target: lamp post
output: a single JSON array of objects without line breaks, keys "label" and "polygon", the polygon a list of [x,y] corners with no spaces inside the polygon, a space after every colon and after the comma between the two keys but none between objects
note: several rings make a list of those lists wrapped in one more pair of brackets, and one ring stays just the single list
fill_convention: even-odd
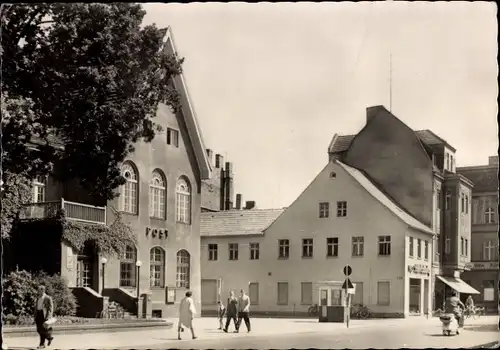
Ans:
[{"label": "lamp post", "polygon": [[102,270],[102,290],[101,295],[103,295],[105,286],[105,266],[107,262],[107,258],[103,257],[101,258]]},{"label": "lamp post", "polygon": [[140,318],[139,311],[139,307],[140,289],[140,268],[142,264],[143,263],[139,260],[137,260],[136,263],[136,288],[137,306],[137,318]]}]

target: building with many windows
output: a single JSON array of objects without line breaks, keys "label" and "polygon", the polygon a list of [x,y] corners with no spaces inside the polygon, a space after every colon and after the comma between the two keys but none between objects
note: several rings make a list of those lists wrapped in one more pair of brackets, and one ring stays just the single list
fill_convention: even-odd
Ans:
[{"label": "building with many windows", "polygon": [[481,304],[490,310],[496,312],[498,303],[499,266],[498,223],[498,156],[491,156],[487,165],[463,167],[457,168],[457,172],[471,180],[474,184],[474,189],[472,195],[472,205],[471,209],[472,217],[472,232],[470,245],[471,251],[471,262],[468,267],[470,270],[464,272],[464,279],[468,281],[472,286],[482,293],[475,298],[476,304]]},{"label": "building with many windows", "polygon": [[[368,107],[366,124],[357,135],[334,135],[328,149],[329,163],[300,196],[269,226],[261,225],[258,230],[242,231],[227,222],[220,214],[202,214],[202,305],[205,311],[215,309],[216,290],[222,291],[223,298],[228,289],[248,289],[253,302],[253,312],[297,314],[307,312],[310,305],[320,302],[316,283],[320,281],[345,279],[341,270],[347,263],[353,268],[352,281],[357,287],[353,302],[366,305],[373,313],[392,315],[428,314],[433,307],[439,307],[449,291],[455,289],[462,293],[479,293],[460,278],[470,259],[470,225],[472,182],[456,172],[456,150],[430,130],[414,131],[382,106]],[[253,220],[237,212],[231,213],[247,225]],[[257,246],[259,259],[251,259]]]},{"label": "building with many windows", "polygon": [[[131,313],[138,313],[136,301],[137,291],[149,305],[144,315],[173,316],[178,312],[177,302],[184,296],[184,290],[191,289],[195,295],[200,295],[200,223],[202,182],[210,178],[212,169],[199,126],[188,94],[183,76],[179,75],[174,78],[173,84],[180,94],[181,108],[176,114],[167,106],[160,103],[155,121],[163,127],[164,131],[158,134],[150,143],[140,142],[135,145],[135,150],[122,165],[121,171],[126,182],[120,189],[120,197],[98,207],[75,183],[58,184],[51,178],[37,178],[33,185],[33,202],[25,207],[21,215],[23,220],[50,218],[60,207],[65,209],[67,219],[97,225],[110,225],[119,211],[122,215],[123,221],[131,227],[138,240],[138,247],[129,246],[121,259],[103,259],[93,243],[88,241],[83,249],[78,250],[53,232],[21,232],[20,236],[12,238],[12,243],[8,250],[10,267],[31,270],[43,270],[48,273],[60,273],[67,278],[80,304],[80,314],[95,318],[95,312],[102,310],[102,300],[116,301]],[[174,53],[175,49],[170,29],[167,34],[165,48],[168,53]],[[42,251],[44,258],[38,258]],[[96,309],[96,305],[101,305],[101,309]]]}]

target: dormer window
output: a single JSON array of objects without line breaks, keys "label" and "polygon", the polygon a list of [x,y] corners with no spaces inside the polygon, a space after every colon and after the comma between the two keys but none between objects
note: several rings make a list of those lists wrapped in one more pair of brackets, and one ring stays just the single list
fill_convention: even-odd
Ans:
[{"label": "dormer window", "polygon": [[449,169],[452,173],[454,170],[454,159],[453,155],[450,155],[450,169]]},{"label": "dormer window", "polygon": [[449,155],[447,152],[445,156],[446,159],[445,168],[444,170],[449,170],[450,166],[450,160]]}]

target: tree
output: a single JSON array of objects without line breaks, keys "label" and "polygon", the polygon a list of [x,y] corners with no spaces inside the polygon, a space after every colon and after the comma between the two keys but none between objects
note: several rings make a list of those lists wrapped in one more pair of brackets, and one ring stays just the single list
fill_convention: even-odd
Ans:
[{"label": "tree", "polygon": [[[163,52],[165,30],[152,25],[141,27],[145,13],[141,5],[129,3],[55,3],[51,4],[19,4],[3,6],[1,12],[2,48],[2,107],[2,118],[2,136],[3,180],[6,184],[6,174],[22,174],[28,178],[50,173],[59,181],[77,180],[99,203],[117,197],[116,189],[125,182],[120,173],[119,165],[134,149],[134,143],[143,140],[149,143],[161,128],[154,121],[159,102],[167,104],[175,112],[179,107],[179,96],[171,82],[173,77],[181,73],[182,58]],[[36,151],[25,147],[33,135],[39,142]]]}]

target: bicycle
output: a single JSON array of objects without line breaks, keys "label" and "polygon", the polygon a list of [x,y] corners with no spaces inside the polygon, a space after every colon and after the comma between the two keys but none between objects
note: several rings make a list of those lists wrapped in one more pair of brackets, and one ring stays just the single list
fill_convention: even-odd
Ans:
[{"label": "bicycle", "polygon": [[313,305],[309,307],[308,311],[308,315],[311,316],[317,316],[319,313],[319,305],[317,304],[313,304]]},{"label": "bicycle", "polygon": [[369,318],[371,314],[368,308],[365,306],[361,304],[356,304],[352,306],[350,314],[351,318],[365,319]]}]

